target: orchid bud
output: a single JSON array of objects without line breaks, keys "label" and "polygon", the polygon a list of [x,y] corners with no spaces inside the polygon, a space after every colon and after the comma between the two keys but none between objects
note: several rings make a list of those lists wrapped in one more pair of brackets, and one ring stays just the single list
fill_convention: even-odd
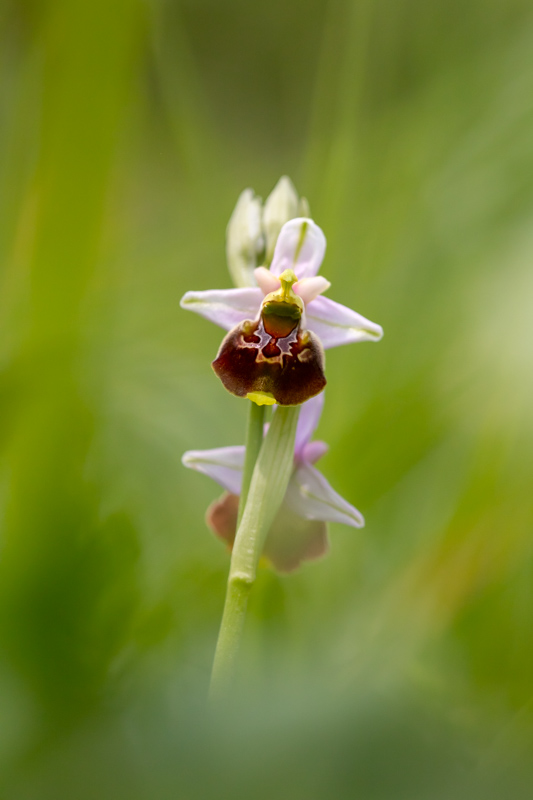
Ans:
[{"label": "orchid bud", "polygon": [[281,228],[285,223],[299,215],[299,198],[293,183],[287,176],[282,176],[265,202],[263,212],[263,228],[266,240],[266,265],[271,264],[276,244]]},{"label": "orchid bud", "polygon": [[226,232],[226,254],[229,271],[234,283],[238,287],[248,287],[256,285],[252,272],[257,266],[258,257],[264,250],[264,239],[261,226],[261,198],[255,197],[252,189],[246,189],[241,193],[228,224]]},{"label": "orchid bud", "polygon": [[307,198],[301,197],[299,201],[298,208],[298,212],[297,216],[300,217],[307,218],[311,217],[310,208]]}]

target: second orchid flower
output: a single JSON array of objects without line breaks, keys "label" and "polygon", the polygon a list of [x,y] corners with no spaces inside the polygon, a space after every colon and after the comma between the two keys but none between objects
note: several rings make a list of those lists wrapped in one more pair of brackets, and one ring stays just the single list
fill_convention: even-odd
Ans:
[{"label": "second orchid flower", "polygon": [[[327,522],[337,522],[358,528],[364,526],[364,520],[359,511],[336,492],[314,465],[328,450],[326,442],[311,439],[321,418],[325,394],[321,393],[304,404],[301,409],[296,432],[293,472],[283,502],[266,538],[263,556],[280,572],[292,572],[304,561],[317,559],[328,551]],[[206,450],[187,451],[181,460],[185,466],[209,476],[225,489],[226,493],[211,505],[206,514],[207,523],[216,535],[232,547],[235,537],[239,497],[242,485],[242,473],[245,455],[245,446],[233,446]]]}]

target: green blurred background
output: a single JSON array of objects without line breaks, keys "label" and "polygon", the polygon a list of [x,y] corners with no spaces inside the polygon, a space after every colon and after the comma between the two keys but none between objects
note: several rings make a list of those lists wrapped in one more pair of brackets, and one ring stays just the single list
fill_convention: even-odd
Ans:
[{"label": "green blurred background", "polygon": [[[533,791],[533,384],[531,365],[533,322],[533,9],[530,0],[277,0],[261,4],[235,0],[3,0],[0,20],[0,795],[11,800],[218,798],[356,798],[360,800],[531,798]],[[228,554],[204,527],[204,510],[220,491],[207,479],[180,466],[182,451],[243,442],[245,404],[225,393],[210,368],[222,331],[178,307],[185,290],[229,287],[224,252],[225,227],[240,191],[249,185],[265,198],[282,173],[290,175],[329,239],[323,272],[332,282],[330,295],[384,326],[384,341],[329,352],[327,403],[318,434],[332,446],[321,466],[332,485],[363,512],[368,523],[361,532],[333,525],[331,555],[286,578],[262,569],[250,611],[238,685],[226,708],[208,714],[204,699],[224,595]]]}]

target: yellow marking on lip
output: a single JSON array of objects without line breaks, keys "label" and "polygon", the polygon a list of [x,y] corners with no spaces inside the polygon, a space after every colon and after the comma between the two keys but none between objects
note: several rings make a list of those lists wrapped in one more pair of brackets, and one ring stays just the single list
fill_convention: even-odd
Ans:
[{"label": "yellow marking on lip", "polygon": [[251,392],[246,395],[247,399],[248,399],[260,406],[263,405],[274,405],[276,402],[276,400],[272,394],[268,392],[260,392]]}]

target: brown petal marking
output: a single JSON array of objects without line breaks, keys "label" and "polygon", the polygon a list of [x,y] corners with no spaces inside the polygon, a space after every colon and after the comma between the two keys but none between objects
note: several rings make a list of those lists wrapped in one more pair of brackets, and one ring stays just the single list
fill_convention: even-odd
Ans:
[{"label": "brown petal marking", "polygon": [[[329,551],[329,542],[326,523],[318,520],[307,520],[297,515],[283,504],[274,521],[265,541],[264,555],[278,572],[286,573],[294,571],[305,561],[318,559]],[[208,508],[206,515],[206,521],[211,530],[232,549],[235,537],[239,497],[233,494],[225,493]]]},{"label": "brown petal marking", "polygon": [[270,315],[266,324],[260,319],[254,323],[246,321],[228,333],[222,343],[213,365],[214,370],[228,391],[240,397],[245,397],[252,392],[270,392],[280,405],[298,405],[322,391],[326,384],[323,349],[319,339],[309,331],[300,331],[297,324],[286,336],[275,338],[265,328],[271,331],[275,328],[274,315]]}]

